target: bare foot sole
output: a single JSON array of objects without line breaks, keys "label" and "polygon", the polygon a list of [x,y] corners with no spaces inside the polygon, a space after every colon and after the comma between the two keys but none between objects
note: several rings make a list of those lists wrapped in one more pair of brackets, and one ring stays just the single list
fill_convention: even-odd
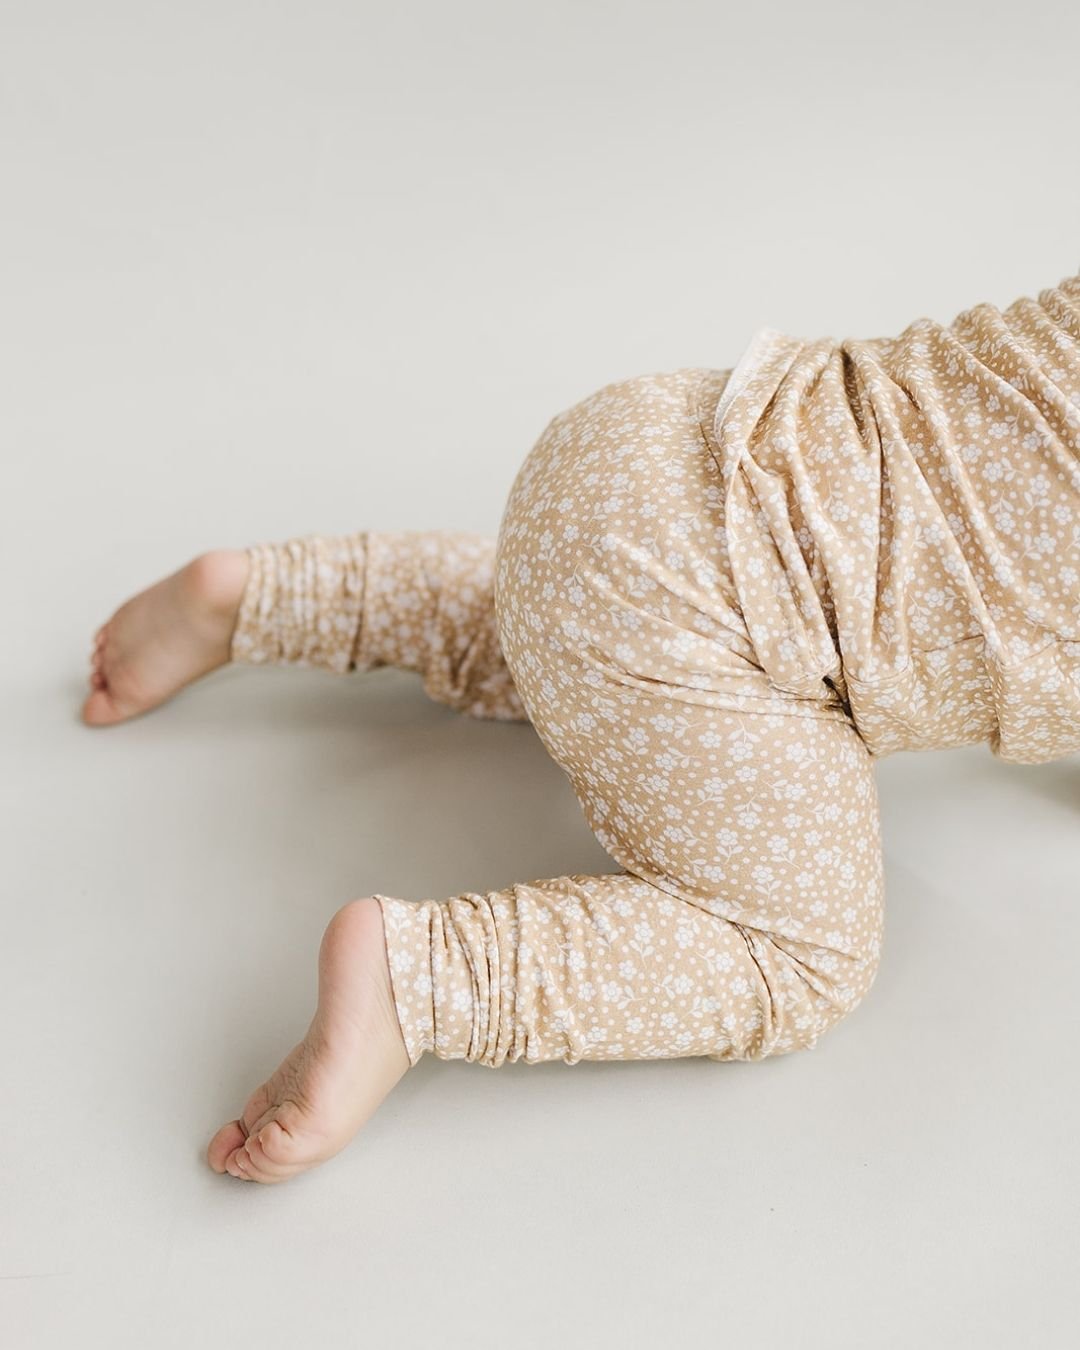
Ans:
[{"label": "bare foot sole", "polygon": [[250,566],[245,550],[215,550],[199,556],[182,568],[130,599],[98,630],[91,659],[90,692],[82,707],[82,719],[91,726],[110,725],[157,707],[184,686],[228,662],[232,637]]},{"label": "bare foot sole", "polygon": [[348,1143],[411,1066],[395,1010],[386,953],[381,908],[373,896],[353,901],[337,912],[325,931],[320,951],[318,1008],[306,1035],[265,1083],[251,1095],[240,1118],[221,1127],[206,1151],[209,1164],[216,1172],[265,1183],[281,1182],[334,1156]]}]

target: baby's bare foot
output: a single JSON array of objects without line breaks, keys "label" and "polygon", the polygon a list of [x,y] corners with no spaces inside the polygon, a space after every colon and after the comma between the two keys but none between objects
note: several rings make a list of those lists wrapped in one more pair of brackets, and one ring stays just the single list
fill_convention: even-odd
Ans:
[{"label": "baby's bare foot", "polygon": [[249,561],[244,550],[217,550],[205,553],[123,604],[96,634],[90,679],[91,691],[83,704],[82,717],[90,725],[109,725],[155,708],[189,683],[228,662],[233,631],[248,575]]},{"label": "baby's bare foot", "polygon": [[246,1180],[278,1183],[326,1160],[342,1150],[411,1066],[393,1002],[381,909],[375,897],[353,901],[336,914],[325,931],[320,951],[318,1008],[304,1040],[293,1049],[273,1075],[251,1095],[240,1118],[221,1127],[209,1145],[207,1157],[212,1169]]}]

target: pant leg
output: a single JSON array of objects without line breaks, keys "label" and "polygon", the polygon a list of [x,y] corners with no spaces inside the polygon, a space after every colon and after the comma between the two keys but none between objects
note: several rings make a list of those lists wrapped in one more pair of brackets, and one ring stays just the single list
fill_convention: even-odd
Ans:
[{"label": "pant leg", "polygon": [[[838,725],[787,717],[771,730],[751,715],[741,726],[716,727],[718,755],[704,777],[688,779],[687,790],[708,802],[707,819],[675,838],[663,857],[635,845],[632,870],[592,876],[575,874],[419,903],[377,895],[383,911],[396,1008],[412,1064],[425,1053],[497,1066],[510,1059],[532,1062],[707,1056],[717,1060],[755,1060],[812,1046],[869,991],[879,962],[884,911],[878,814],[869,753]],[[627,821],[638,820],[665,791],[643,785],[622,803]],[[725,792],[711,775],[745,771]],[[675,857],[683,866],[678,894],[670,889]],[[638,841],[647,838],[643,825],[628,827]],[[714,739],[703,723],[696,739]],[[630,856],[623,838],[616,850]]]},{"label": "pant leg", "polygon": [[493,603],[494,538],[466,531],[432,530],[428,531],[365,531],[339,537],[308,536],[248,547],[250,571],[232,642],[231,657],[236,662],[294,665],[337,672],[366,671],[389,665],[418,672],[429,697],[474,717],[507,720],[527,720],[501,651]]},{"label": "pant leg", "polygon": [[551,422],[516,478],[500,533],[495,582],[503,651],[535,730],[569,778],[592,830],[623,871],[595,876],[568,875],[418,903],[381,895],[395,998],[411,1061],[425,1053],[484,1062],[707,1056],[718,1060],[753,1059],[809,1047],[862,999],[874,979],[881,948],[884,897],[878,804],[871,757],[833,690],[805,698],[774,688],[755,659],[727,587],[716,466],[704,445],[695,403],[704,381],[682,372],[610,385]]}]

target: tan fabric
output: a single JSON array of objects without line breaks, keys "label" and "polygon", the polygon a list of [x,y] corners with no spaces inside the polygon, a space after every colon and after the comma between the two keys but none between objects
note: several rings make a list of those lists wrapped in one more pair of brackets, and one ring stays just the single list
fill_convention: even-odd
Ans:
[{"label": "tan fabric", "polygon": [[896,339],[804,341],[764,328],[734,373],[710,432],[724,476],[728,546],[738,600],[762,667],[777,686],[815,698],[828,676],[847,698],[858,729],[874,754],[987,741],[1002,759],[1037,763],[1080,750],[1080,274],[999,310],[990,304],[976,304],[947,325],[919,318]]},{"label": "tan fabric", "polygon": [[516,473],[497,538],[451,530],[374,532],[256,546],[233,646],[234,659],[363,671],[390,664],[420,672],[430,697],[473,716],[529,720],[572,784],[590,826],[620,871],[535,879],[495,891],[413,901],[380,894],[397,1009],[412,1063],[425,1052],[482,1062],[705,1056],[749,1060],[809,1047],[867,994],[877,970],[883,931],[883,866],[873,759],[896,750],[985,742],[1002,758],[1042,762],[1080,749],[1080,275],[1000,311],[980,304],[946,326],[919,319],[897,339],[804,341],[762,329],[734,371],[691,368],[603,387],[550,422]]}]

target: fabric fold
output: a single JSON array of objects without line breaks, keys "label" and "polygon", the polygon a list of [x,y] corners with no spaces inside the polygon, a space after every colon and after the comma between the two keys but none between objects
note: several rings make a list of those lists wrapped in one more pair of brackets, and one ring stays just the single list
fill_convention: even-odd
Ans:
[{"label": "fabric fold", "polygon": [[[1080,748],[1080,694],[1071,647],[1080,640],[1080,273],[1004,308],[980,302],[946,324],[920,317],[895,338],[802,340],[768,327],[755,334],[716,408],[709,441],[725,479],[725,530],[738,602],[761,664],[776,687],[805,698],[822,697],[822,687],[840,689],[874,754],[924,743],[960,743],[986,729],[994,753],[1005,759]],[[1041,715],[1055,718],[1057,741],[1018,729]],[[942,670],[961,683],[955,703],[938,686]],[[1014,703],[1022,691],[1034,706],[1023,710]],[[902,714],[903,696],[915,702]]]},{"label": "fabric fold", "polygon": [[363,532],[341,537],[304,536],[277,543],[260,543],[247,547],[250,569],[232,641],[231,660],[253,664],[279,664],[324,669],[340,674],[357,667],[359,641],[365,609],[365,581],[367,574],[367,536]]}]

